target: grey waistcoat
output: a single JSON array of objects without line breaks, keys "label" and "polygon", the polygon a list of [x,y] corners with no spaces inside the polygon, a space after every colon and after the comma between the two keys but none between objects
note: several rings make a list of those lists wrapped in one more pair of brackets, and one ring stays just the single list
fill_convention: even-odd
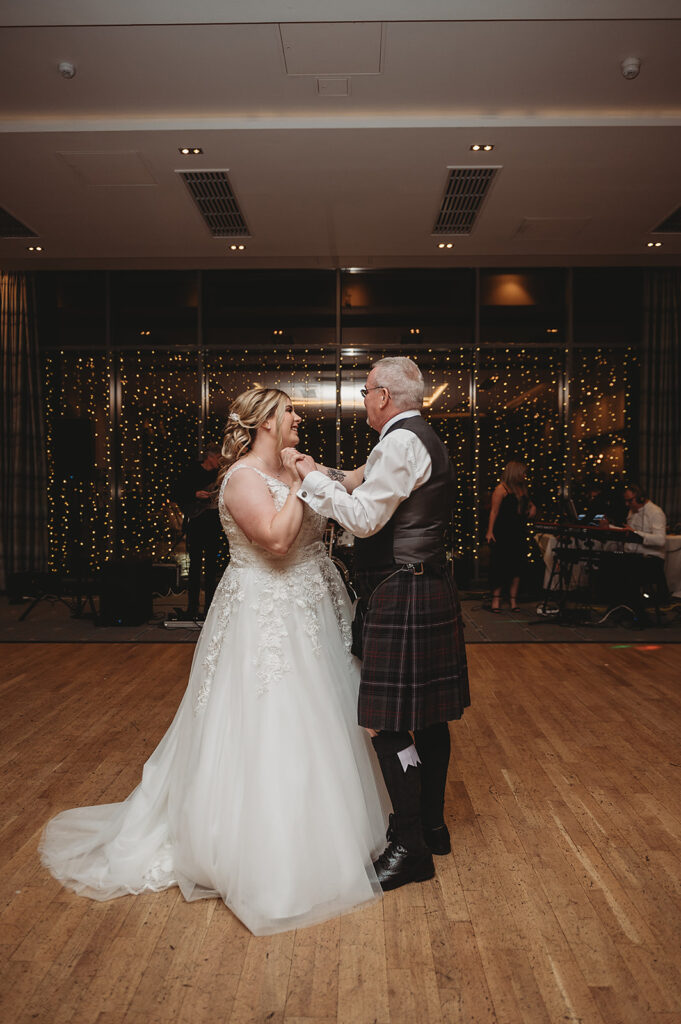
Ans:
[{"label": "grey waistcoat", "polygon": [[379,569],[410,562],[445,562],[444,530],[450,521],[453,497],[453,471],[446,448],[431,426],[420,415],[397,421],[386,433],[399,429],[408,430],[415,434],[424,445],[431,459],[432,467],[430,479],[400,504],[387,524],[372,537],[356,539],[354,547],[354,566],[357,571]]}]

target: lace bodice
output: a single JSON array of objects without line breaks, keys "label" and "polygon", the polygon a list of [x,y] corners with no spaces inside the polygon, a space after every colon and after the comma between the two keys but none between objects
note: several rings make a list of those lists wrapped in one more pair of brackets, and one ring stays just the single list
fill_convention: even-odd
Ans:
[{"label": "lace bodice", "polygon": [[218,504],[220,518],[230,544],[230,563],[212,599],[217,613],[212,619],[213,627],[203,664],[205,674],[195,701],[195,710],[197,714],[206,706],[226,633],[235,608],[246,602],[257,626],[260,641],[253,653],[257,695],[262,696],[291,669],[284,654],[284,642],[292,629],[302,629],[314,653],[321,654],[323,643],[319,626],[319,607],[330,599],[348,658],[350,658],[351,634],[349,601],[336,567],[327,555],[323,540],[326,519],[305,504],[301,529],[286,555],[276,555],[249,541],[224,504],[224,489],[233,472],[249,469],[265,480],[277,511],[282,508],[289,494],[289,486],[252,466],[237,463],[228,471],[221,486]]},{"label": "lace bodice", "polygon": [[272,496],[275,507],[278,512],[284,505],[289,493],[288,485],[248,464],[237,463],[229,469],[221,485],[218,505],[221,522],[229,541],[230,549],[230,565],[239,568],[249,566],[265,568],[282,569],[288,565],[297,564],[309,558],[317,558],[323,549],[322,541],[326,520],[305,504],[301,528],[287,555],[276,555],[266,551],[250,541],[233,518],[224,503],[224,490],[233,473],[240,470],[246,470],[255,473],[265,481]]}]

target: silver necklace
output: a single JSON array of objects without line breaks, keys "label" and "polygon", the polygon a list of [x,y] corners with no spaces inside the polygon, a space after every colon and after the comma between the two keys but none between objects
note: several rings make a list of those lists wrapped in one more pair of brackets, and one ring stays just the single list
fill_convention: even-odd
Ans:
[{"label": "silver necklace", "polygon": [[268,475],[272,476],[275,478],[279,479],[280,475],[284,468],[282,463],[278,472],[272,473],[268,467],[266,462],[258,455],[255,452],[251,451],[253,457],[260,461],[267,471]]}]

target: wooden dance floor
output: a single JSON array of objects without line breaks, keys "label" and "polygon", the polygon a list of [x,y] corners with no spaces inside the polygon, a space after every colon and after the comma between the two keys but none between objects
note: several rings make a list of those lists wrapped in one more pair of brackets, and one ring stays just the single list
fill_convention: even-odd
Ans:
[{"label": "wooden dance floor", "polygon": [[473,706],[451,730],[454,741],[447,809],[454,855],[437,859],[435,880],[386,894],[382,902],[320,926],[266,938],[254,938],[218,900],[185,904],[177,890],[97,904],[64,890],[41,868],[36,851],[41,827],[52,814],[65,807],[123,799],[137,783],[143,762],[166,730],[182,694],[193,651],[191,645],[3,645],[2,734],[3,813],[0,836],[2,895],[1,1019],[9,1024],[188,1024],[246,1022],[317,1024],[460,1022],[464,1024],[681,1024],[681,646],[479,645],[470,647]]}]

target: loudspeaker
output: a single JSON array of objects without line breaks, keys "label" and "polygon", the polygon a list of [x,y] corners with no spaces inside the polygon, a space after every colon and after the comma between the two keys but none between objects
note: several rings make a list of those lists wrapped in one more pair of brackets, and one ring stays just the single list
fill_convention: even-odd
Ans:
[{"label": "loudspeaker", "polygon": [[93,421],[88,418],[77,418],[61,417],[55,421],[53,443],[55,476],[59,479],[72,479],[80,481],[93,480],[95,475],[95,459],[94,426]]},{"label": "loudspeaker", "polygon": [[99,620],[101,625],[118,626],[135,626],[145,624],[152,616],[153,611],[152,588],[152,561],[140,561],[110,562],[103,567],[100,578],[100,603]]}]

